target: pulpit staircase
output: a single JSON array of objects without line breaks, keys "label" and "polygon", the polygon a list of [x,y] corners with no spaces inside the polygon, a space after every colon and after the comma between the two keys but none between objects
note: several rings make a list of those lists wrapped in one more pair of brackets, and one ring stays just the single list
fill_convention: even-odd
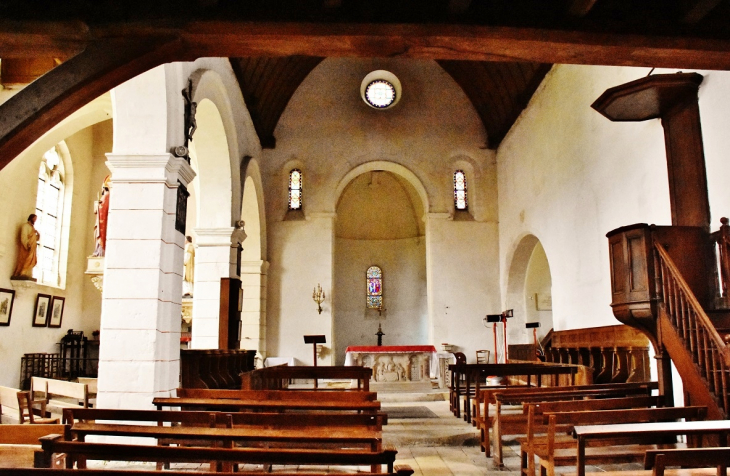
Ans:
[{"label": "pulpit staircase", "polygon": [[[720,230],[709,235],[691,227],[658,227],[642,225],[624,228],[609,233],[612,261],[612,285],[614,314],[623,322],[643,330],[654,342],[661,360],[661,354],[666,352],[681,376],[685,392],[685,404],[708,406],[708,419],[726,419],[730,413],[730,299],[728,291],[730,276],[730,227],[727,219],[723,218]],[[648,302],[638,296],[643,292],[649,297]],[[616,244],[623,246],[621,257]],[[622,283],[621,277],[629,278]]]}]

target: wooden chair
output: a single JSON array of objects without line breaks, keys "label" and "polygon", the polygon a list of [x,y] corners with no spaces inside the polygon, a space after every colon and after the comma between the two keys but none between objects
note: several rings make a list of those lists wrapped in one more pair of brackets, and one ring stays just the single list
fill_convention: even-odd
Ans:
[{"label": "wooden chair", "polygon": [[489,362],[490,354],[490,350],[477,350],[476,353],[476,363],[479,364],[488,364]]},{"label": "wooden chair", "polygon": [[456,360],[456,364],[458,365],[467,363],[465,354],[461,352],[455,352],[454,355]]},{"label": "wooden chair", "polygon": [[[21,424],[25,423],[27,417],[29,424],[59,424],[59,418],[48,418],[44,417],[46,404],[45,400],[32,400],[31,395],[29,391],[19,391],[17,394],[19,413],[19,419]],[[33,405],[38,404],[40,405],[39,414],[42,416],[35,416]]]}]

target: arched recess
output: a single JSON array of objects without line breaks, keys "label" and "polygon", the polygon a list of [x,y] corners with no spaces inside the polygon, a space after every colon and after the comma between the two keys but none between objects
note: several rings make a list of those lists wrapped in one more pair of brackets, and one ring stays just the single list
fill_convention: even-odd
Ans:
[{"label": "arched recess", "polygon": [[509,336],[509,343],[532,343],[532,331],[525,328],[525,322],[541,322],[537,333],[539,339],[549,332],[553,325],[551,298],[551,277],[549,263],[544,248],[536,236],[529,234],[521,239],[514,251],[509,269],[506,301],[506,309],[514,309],[514,319],[510,320],[508,332]]},{"label": "arched recess", "polygon": [[231,276],[233,222],[240,218],[240,185],[235,126],[225,87],[215,71],[199,70],[191,75],[194,86],[193,101],[198,103],[195,118],[197,127],[189,144],[193,168],[198,175],[192,184],[197,222],[190,234],[196,247],[194,280],[192,337],[191,344],[192,348],[217,348],[220,293],[220,278]]},{"label": "arched recess", "polygon": [[241,348],[258,351],[264,357],[266,353],[266,297],[268,262],[266,258],[266,220],[263,188],[260,169],[258,163],[255,159],[249,158],[242,164],[242,170],[245,170],[241,211],[241,220],[245,223],[244,228],[246,235],[241,254],[241,277],[243,293]]},{"label": "arched recess", "polygon": [[[333,325],[333,345],[338,363],[343,363],[346,347],[353,345],[375,345],[378,325],[382,325],[386,345],[427,344],[429,335],[427,286],[425,228],[424,218],[428,203],[425,190],[416,176],[402,166],[385,162],[371,162],[353,169],[338,186],[335,207],[337,218],[335,227],[333,305],[336,310]],[[371,266],[377,266],[383,271],[383,308],[381,312],[366,306],[366,270]]]}]

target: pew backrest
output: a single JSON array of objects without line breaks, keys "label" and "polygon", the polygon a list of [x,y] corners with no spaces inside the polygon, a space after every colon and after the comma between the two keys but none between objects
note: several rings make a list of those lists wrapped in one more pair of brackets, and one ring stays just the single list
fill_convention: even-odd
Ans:
[{"label": "pew backrest", "polygon": [[89,398],[88,384],[60,380],[40,377],[31,377],[31,390],[34,397],[36,393],[41,393],[45,396],[47,407],[50,408],[56,407],[60,408],[71,407],[79,407],[88,408]]},{"label": "pew backrest", "polygon": [[336,391],[300,390],[295,392],[280,390],[233,390],[211,389],[191,389],[177,388],[177,398],[223,399],[248,400],[305,400],[309,399],[315,401],[346,401],[350,402],[365,401],[375,401],[377,398],[377,392],[368,392],[362,391],[358,392]]},{"label": "pew backrest", "polygon": [[4,386],[0,386],[0,413],[3,418],[7,418],[13,421],[19,421],[19,410],[17,393],[21,390]]},{"label": "pew backrest", "polygon": [[674,449],[665,449],[647,450],[645,458],[645,469],[654,469],[653,475],[658,476],[663,476],[665,467],[668,466],[681,466],[687,468],[694,468],[718,466],[726,470],[727,466],[730,462],[730,448],[724,447],[719,448],[696,448]]},{"label": "pew backrest", "polygon": [[67,434],[68,426],[59,424],[9,424],[0,426],[0,445],[40,445],[39,438],[52,434]]}]

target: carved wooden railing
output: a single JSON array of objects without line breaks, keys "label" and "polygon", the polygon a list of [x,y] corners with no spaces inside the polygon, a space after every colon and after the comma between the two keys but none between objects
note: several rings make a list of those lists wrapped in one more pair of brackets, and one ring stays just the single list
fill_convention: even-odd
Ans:
[{"label": "carved wooden railing", "polygon": [[721,220],[721,228],[716,232],[712,233],[711,238],[716,245],[718,261],[718,274],[719,282],[717,285],[721,306],[725,308],[730,307],[730,297],[728,293],[730,286],[730,227],[728,218],[724,217]]},{"label": "carved wooden railing", "polygon": [[693,359],[702,377],[707,381],[709,390],[719,399],[719,403],[725,411],[730,410],[730,404],[728,392],[728,370],[730,366],[730,349],[719,334],[667,252],[659,242],[654,243],[655,260],[657,264],[657,283],[660,287],[660,295],[665,307],[666,313]]}]

